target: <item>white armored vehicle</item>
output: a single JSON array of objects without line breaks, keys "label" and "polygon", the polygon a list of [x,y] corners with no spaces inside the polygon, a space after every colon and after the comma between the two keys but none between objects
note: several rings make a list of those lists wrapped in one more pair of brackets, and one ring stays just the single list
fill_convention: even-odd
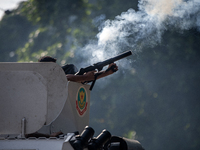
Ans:
[{"label": "white armored vehicle", "polygon": [[103,130],[98,137],[93,137],[94,131],[89,125],[90,97],[90,91],[89,89],[90,85],[72,82],[68,82],[63,69],[55,63],[0,63],[0,140],[0,150],[81,150],[85,149],[94,150],[106,149],[111,150],[126,150],[130,149],[135,150],[142,150],[142,147],[138,141],[112,136],[109,131]]}]

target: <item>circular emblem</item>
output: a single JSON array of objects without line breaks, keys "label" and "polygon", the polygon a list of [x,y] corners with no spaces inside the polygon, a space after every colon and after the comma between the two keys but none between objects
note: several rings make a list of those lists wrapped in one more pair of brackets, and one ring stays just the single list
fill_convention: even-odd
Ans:
[{"label": "circular emblem", "polygon": [[80,87],[77,93],[76,100],[76,109],[79,115],[82,116],[84,115],[87,110],[87,103],[88,105],[87,99],[87,95],[86,91],[84,87]]}]

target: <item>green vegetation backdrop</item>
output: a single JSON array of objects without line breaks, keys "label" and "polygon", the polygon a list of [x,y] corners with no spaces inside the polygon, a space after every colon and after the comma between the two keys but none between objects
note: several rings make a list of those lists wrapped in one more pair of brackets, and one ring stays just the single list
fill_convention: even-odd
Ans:
[{"label": "green vegetation backdrop", "polygon": [[[94,128],[98,135],[105,127],[114,135],[123,136],[136,139],[140,141],[145,149],[160,150],[195,150],[200,149],[200,49],[200,34],[197,28],[193,28],[186,30],[172,29],[165,31],[160,42],[153,46],[144,46],[139,52],[135,52],[133,56],[128,58],[128,64],[122,66],[118,61],[119,71],[111,77],[98,80],[91,94],[91,103],[90,126]],[[0,23],[0,62],[35,62],[42,56],[49,55],[57,58],[60,65],[67,63],[73,63],[79,67],[86,67],[82,65],[87,64],[87,60],[92,57],[91,53],[88,54],[88,58],[82,57],[84,55],[80,49],[92,41],[97,40],[97,35],[103,23],[108,19],[113,20],[117,16],[131,8],[138,11],[138,1],[134,0],[114,0],[110,1],[102,0],[30,0],[21,3],[11,14],[4,16]],[[123,48],[121,52],[129,49]]]}]

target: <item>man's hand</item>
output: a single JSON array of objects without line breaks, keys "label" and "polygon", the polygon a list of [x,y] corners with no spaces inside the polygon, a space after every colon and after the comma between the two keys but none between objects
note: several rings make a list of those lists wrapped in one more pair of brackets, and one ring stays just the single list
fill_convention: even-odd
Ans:
[{"label": "man's hand", "polygon": [[118,70],[118,66],[114,63],[110,63],[112,64],[109,64],[108,68],[105,72],[109,73],[108,74],[108,75],[112,74]]},{"label": "man's hand", "polygon": [[91,81],[95,80],[95,74],[99,74],[98,75],[96,79],[98,79],[112,74],[118,70],[118,66],[114,63],[113,63],[109,64],[109,65],[107,70],[98,72],[94,71],[90,71],[82,75],[74,75],[70,74],[65,76],[67,77],[68,81],[80,82]]},{"label": "man's hand", "polygon": [[113,63],[109,64],[109,65],[107,70],[98,72],[94,71],[90,71],[86,73],[82,76],[84,76],[84,81],[93,81],[95,79],[95,75],[96,73],[100,75],[97,76],[97,79],[107,76],[112,74],[118,70],[118,66],[114,63]]},{"label": "man's hand", "polygon": [[105,77],[112,74],[118,70],[118,66],[114,63],[110,63],[112,64],[109,64],[108,69],[107,69],[104,71],[97,72],[98,76],[97,75],[97,79],[104,77]]}]

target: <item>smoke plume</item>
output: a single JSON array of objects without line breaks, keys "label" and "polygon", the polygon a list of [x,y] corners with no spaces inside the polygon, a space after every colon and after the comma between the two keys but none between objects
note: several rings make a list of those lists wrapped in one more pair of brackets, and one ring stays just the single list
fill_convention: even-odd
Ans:
[{"label": "smoke plume", "polygon": [[175,29],[179,31],[186,30],[193,28],[197,28],[200,32],[200,1],[198,0],[151,0],[140,0],[138,6],[138,12],[130,8],[127,12],[123,12],[120,16],[116,16],[115,20],[107,20],[104,24],[100,31],[97,35],[98,41],[94,44],[88,44],[84,49],[92,54],[96,61],[98,60],[102,60],[108,57],[113,56],[123,51],[131,49],[134,53],[141,51],[144,46],[148,46],[152,47],[161,42],[161,38],[163,33],[167,30]]}]

